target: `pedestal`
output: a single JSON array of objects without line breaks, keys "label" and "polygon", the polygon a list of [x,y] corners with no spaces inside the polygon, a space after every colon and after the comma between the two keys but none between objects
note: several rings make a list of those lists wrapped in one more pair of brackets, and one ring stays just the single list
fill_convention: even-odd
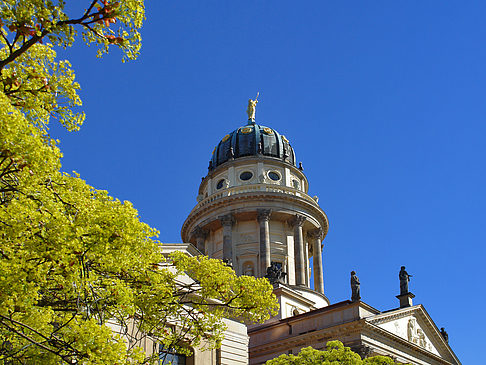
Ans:
[{"label": "pedestal", "polygon": [[413,304],[412,300],[415,296],[413,293],[409,292],[404,294],[402,294],[395,297],[398,298],[400,302],[400,308],[403,308],[413,306]]}]

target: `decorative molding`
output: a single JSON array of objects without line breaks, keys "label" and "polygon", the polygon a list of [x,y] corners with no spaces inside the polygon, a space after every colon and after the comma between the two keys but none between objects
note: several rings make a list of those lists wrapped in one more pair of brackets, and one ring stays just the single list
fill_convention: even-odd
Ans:
[{"label": "decorative molding", "polygon": [[319,228],[315,229],[307,231],[307,236],[312,239],[317,239],[321,240],[323,235],[323,231],[322,228]]},{"label": "decorative molding", "polygon": [[406,317],[411,316],[415,313],[416,309],[415,307],[414,309],[410,309],[402,312],[382,317],[377,319],[372,319],[366,321],[368,322],[377,325]]},{"label": "decorative molding", "polygon": [[302,227],[306,219],[306,217],[302,215],[296,214],[293,218],[289,220],[289,225],[292,227],[297,227],[295,226]]},{"label": "decorative molding", "polygon": [[[189,214],[181,229],[182,233],[183,239],[188,239],[187,235],[192,224],[198,222],[201,218],[209,215],[216,210],[226,207],[233,207],[240,202],[245,202],[245,206],[248,201],[254,202],[265,201],[267,202],[271,196],[273,203],[289,203],[300,210],[303,209],[320,224],[323,229],[325,235],[328,229],[328,220],[326,215],[319,207],[312,204],[298,196],[285,194],[275,193],[251,192],[253,193],[230,195],[221,199],[217,199],[208,204],[200,205],[198,204]],[[253,210],[252,208],[246,210],[250,211]],[[289,214],[291,214],[291,210],[289,210]]]},{"label": "decorative molding", "polygon": [[257,218],[258,222],[267,221],[269,221],[272,211],[271,209],[257,209]]},{"label": "decorative molding", "polygon": [[196,239],[199,238],[206,239],[209,233],[210,232],[206,229],[201,228],[200,226],[196,226],[192,232],[191,231],[191,236],[195,237]]},{"label": "decorative molding", "polygon": [[218,217],[223,227],[224,226],[230,226],[230,227],[234,225],[236,221],[233,215],[234,214],[228,213],[230,214],[223,215]]}]

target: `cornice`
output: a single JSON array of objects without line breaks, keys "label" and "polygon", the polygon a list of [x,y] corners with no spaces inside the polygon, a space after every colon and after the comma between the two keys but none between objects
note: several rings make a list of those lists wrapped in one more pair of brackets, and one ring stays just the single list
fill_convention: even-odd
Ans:
[{"label": "cornice", "polygon": [[297,347],[300,345],[309,345],[313,342],[321,342],[333,339],[339,336],[350,335],[356,333],[360,333],[360,331],[363,327],[363,320],[354,320],[334,326],[327,327],[317,330],[313,330],[297,335],[290,334],[286,337],[278,339],[278,341],[271,342],[264,344],[252,346],[250,338],[250,343],[249,352],[255,356],[261,356],[268,352],[275,352],[275,350],[280,348],[287,349],[293,347]]},{"label": "cornice", "polygon": [[162,243],[158,246],[161,248],[161,252],[163,255],[167,255],[175,251],[184,251],[190,255],[190,256],[194,256],[201,255],[201,253],[193,244],[189,243]]},{"label": "cornice", "polygon": [[418,306],[413,306],[415,307],[409,307],[398,312],[397,313],[389,312],[382,313],[376,316],[377,318],[369,318],[368,317],[367,322],[377,325],[383,323],[388,322],[391,320],[395,320],[409,316],[413,314],[416,310]]},{"label": "cornice", "polygon": [[[323,230],[323,238],[327,233],[329,225],[327,215],[319,206],[312,203],[301,197],[294,195],[274,192],[256,191],[236,194],[219,198],[199,208],[195,207],[189,214],[182,226],[181,233],[183,240],[189,240],[188,234],[193,225],[200,217],[205,215],[220,208],[231,206],[239,202],[263,202],[267,204],[269,201],[280,202],[289,202],[297,208],[302,208],[309,213],[311,217],[315,217],[321,225]],[[297,209],[294,213],[298,213]]]}]

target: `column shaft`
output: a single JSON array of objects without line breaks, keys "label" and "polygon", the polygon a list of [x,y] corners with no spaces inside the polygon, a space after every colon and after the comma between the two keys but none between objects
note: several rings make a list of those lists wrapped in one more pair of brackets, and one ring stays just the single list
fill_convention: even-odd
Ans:
[{"label": "column shaft", "polygon": [[205,241],[207,237],[209,232],[205,229],[200,228],[202,227],[196,226],[192,233],[192,234],[196,239],[196,247],[201,253],[206,254],[207,254],[205,246]]},{"label": "column shaft", "polygon": [[323,274],[322,253],[321,246],[322,230],[321,228],[308,232],[308,236],[312,239],[313,249],[313,260],[314,282],[314,290],[318,292],[323,294],[324,292]]},{"label": "column shaft", "polygon": [[309,268],[310,268],[309,257],[310,243],[304,239],[304,265],[305,281],[305,285],[310,288],[310,278],[311,274]]},{"label": "column shaft", "polygon": [[297,214],[291,222],[293,226],[294,230],[294,245],[295,267],[295,271],[296,285],[305,285],[305,270],[304,247],[303,232],[302,227],[306,217]]},{"label": "column shaft", "polygon": [[265,277],[267,268],[271,266],[271,248],[270,243],[269,222],[271,210],[267,209],[257,209],[257,218],[259,223],[260,241],[260,277]]},{"label": "column shaft", "polygon": [[232,241],[232,227],[235,222],[235,220],[232,214],[228,214],[226,215],[218,217],[223,227],[223,261],[231,265],[232,265],[233,252]]}]

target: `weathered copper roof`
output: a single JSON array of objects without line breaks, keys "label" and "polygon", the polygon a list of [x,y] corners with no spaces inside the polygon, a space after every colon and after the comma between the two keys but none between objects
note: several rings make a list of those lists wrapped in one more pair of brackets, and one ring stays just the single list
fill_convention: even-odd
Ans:
[{"label": "weathered copper roof", "polygon": [[247,156],[258,155],[267,156],[281,159],[286,162],[296,166],[295,155],[293,150],[289,142],[285,136],[281,135],[274,129],[249,122],[247,125],[243,126],[224,136],[214,150],[210,163],[210,170],[229,160]]}]

